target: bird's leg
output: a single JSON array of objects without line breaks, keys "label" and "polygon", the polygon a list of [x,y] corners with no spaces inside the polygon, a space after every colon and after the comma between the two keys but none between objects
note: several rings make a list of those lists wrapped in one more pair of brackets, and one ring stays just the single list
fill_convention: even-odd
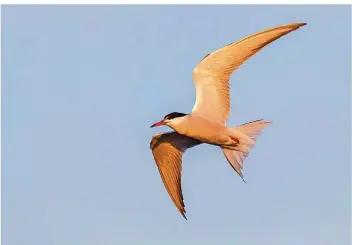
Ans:
[{"label": "bird's leg", "polygon": [[234,141],[235,141],[236,145],[240,144],[239,143],[239,140],[236,138],[232,136],[229,137]]}]

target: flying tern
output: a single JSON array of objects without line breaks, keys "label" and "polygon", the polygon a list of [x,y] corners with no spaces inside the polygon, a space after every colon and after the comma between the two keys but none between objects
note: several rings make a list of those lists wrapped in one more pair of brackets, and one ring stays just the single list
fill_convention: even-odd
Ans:
[{"label": "flying tern", "polygon": [[161,177],[166,189],[175,205],[184,218],[187,219],[183,198],[181,184],[182,155],[187,149],[204,143],[214,145],[220,147],[228,162],[243,180],[242,168],[244,160],[248,155],[250,150],[255,146],[257,138],[261,133],[263,129],[271,123],[263,120],[258,120],[250,122],[234,127],[228,127],[226,124],[230,111],[230,96],[229,81],[232,73],[242,65],[247,60],[268,44],[289,33],[307,24],[305,23],[291,23],[262,31],[225,46],[205,56],[195,68],[193,71],[193,78],[196,90],[196,101],[191,113],[184,113],[174,112],[167,115],[160,121],[152,125],[151,127],[166,125],[175,131],[155,135],[150,142],[150,147]]}]

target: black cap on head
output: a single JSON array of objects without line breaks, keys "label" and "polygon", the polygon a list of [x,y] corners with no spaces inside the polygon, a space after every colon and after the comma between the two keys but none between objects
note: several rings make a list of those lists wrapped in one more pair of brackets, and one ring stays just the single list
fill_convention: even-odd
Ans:
[{"label": "black cap on head", "polygon": [[166,120],[170,120],[176,118],[186,116],[187,114],[177,112],[173,112],[168,114],[164,117],[164,121],[166,118]]}]

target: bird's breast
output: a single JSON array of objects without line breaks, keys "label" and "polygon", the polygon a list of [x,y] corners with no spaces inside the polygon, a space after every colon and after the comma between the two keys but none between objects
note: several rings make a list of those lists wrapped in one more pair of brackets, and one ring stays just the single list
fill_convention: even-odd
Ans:
[{"label": "bird's breast", "polygon": [[183,134],[187,136],[198,140],[204,143],[220,145],[228,141],[227,127],[223,124],[216,122],[211,121],[201,117],[200,116],[190,115],[184,131]]}]

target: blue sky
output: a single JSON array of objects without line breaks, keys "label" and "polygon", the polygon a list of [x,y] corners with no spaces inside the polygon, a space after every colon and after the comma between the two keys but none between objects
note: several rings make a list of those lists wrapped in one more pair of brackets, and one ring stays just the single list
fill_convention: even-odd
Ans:
[{"label": "blue sky", "polygon": [[[3,245],[43,245],[144,244],[191,245],[195,244],[290,245],[302,244],[349,245],[350,221],[350,83],[350,8],[342,6],[253,6],[71,6],[8,6],[2,8],[2,235]],[[192,78],[192,70],[205,54],[257,31],[292,22],[307,22],[308,25],[274,42],[243,65],[231,78],[232,111],[228,125],[235,125],[258,119],[272,120],[273,124],[265,130],[245,164],[244,175],[248,184],[244,184],[227,163],[221,151],[217,147],[202,145],[187,152],[184,157],[182,185],[185,199],[188,222],[177,211],[163,186],[149,147],[150,138],[156,133],[169,131],[164,127],[149,129],[150,125],[171,111],[190,112],[196,98]]]}]

